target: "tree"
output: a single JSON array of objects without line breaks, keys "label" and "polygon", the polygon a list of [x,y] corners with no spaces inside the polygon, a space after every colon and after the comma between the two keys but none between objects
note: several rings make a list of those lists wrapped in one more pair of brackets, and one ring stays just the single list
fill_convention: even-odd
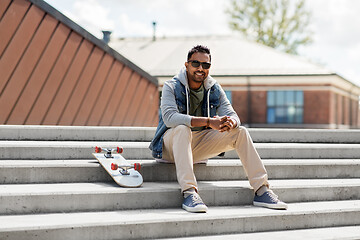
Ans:
[{"label": "tree", "polygon": [[231,0],[231,6],[225,11],[230,17],[229,25],[231,29],[242,32],[246,38],[283,51],[288,53],[297,54],[297,48],[301,45],[306,45],[312,42],[311,33],[308,29],[311,17],[311,14],[305,8],[305,0],[265,0]]}]

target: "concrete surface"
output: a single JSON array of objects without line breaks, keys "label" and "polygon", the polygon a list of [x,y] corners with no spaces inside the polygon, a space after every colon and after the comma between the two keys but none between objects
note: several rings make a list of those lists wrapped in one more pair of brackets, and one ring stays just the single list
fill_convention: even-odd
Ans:
[{"label": "concrete surface", "polygon": [[[171,164],[159,164],[154,162],[147,148],[156,128],[98,127],[18,126],[0,126],[0,239],[133,239],[197,237],[201,236],[233,238],[256,239],[297,239],[285,234],[294,234],[305,237],[318,235],[320,239],[328,239],[325,228],[337,238],[341,230],[347,231],[343,238],[357,239],[359,235],[356,229],[360,228],[360,130],[270,129],[249,129],[268,172],[272,189],[290,206],[286,212],[255,207],[251,205],[253,194],[241,164],[234,151],[225,154],[225,158],[213,158],[206,164],[194,165],[202,198],[209,207],[208,214],[190,214],[180,208],[182,199],[175,175],[175,166]],[[141,171],[145,180],[144,185],[137,189],[118,188],[91,155],[95,146],[120,146],[125,148],[124,156],[132,162],[141,162],[143,167]]]},{"label": "concrete surface", "polygon": [[210,208],[207,214],[200,214],[188,213],[180,209],[170,209],[138,210],[103,212],[90,212],[63,214],[41,214],[10,216],[0,216],[0,239],[40,239],[128,239],[197,236],[232,233],[268,231],[274,231],[306,228],[310,225],[314,228],[327,227],[333,227],[339,224],[343,226],[360,224],[360,200],[353,201],[342,201],[299,203],[289,204],[289,208],[285,211],[268,209],[250,206],[239,207],[235,206]]},{"label": "concrete surface", "polygon": [[[90,159],[86,160],[4,160],[0,161],[0,184],[45,183],[87,182],[109,182],[113,181],[95,159]],[[267,170],[270,179],[302,179],[321,178],[325,179],[344,178],[360,178],[360,159],[277,159],[271,160],[265,159],[263,162]],[[206,164],[198,164],[193,167],[198,181],[208,180],[212,181],[221,180],[248,180],[239,159],[212,159]],[[128,160],[134,163],[136,162],[141,163],[142,167],[140,171],[145,182],[162,181],[176,181],[175,164],[169,164],[157,163],[153,160]]]},{"label": "concrete surface", "polygon": [[[173,208],[181,206],[182,200],[179,185],[175,182],[146,182],[139,188],[124,188],[118,187],[113,181],[108,183],[72,183],[50,184],[16,184],[0,185],[0,214],[13,214],[61,212],[92,211],[107,211],[129,209],[166,208]],[[354,199],[360,199],[360,179],[306,179],[297,180],[271,180],[270,184],[274,192],[279,195],[280,199],[288,203],[294,202],[327,201]],[[198,181],[200,194],[204,202],[209,206],[251,205],[253,198],[253,191],[250,187],[248,181],[231,181]]]},{"label": "concrete surface", "polygon": [[[56,160],[61,159],[89,159],[92,155],[96,146],[105,147],[115,147],[120,146],[124,148],[123,157],[130,159],[152,159],[151,152],[148,147],[150,142],[111,142],[91,141],[87,142],[83,141],[0,141],[0,159],[25,159],[29,160],[36,159],[41,160],[52,159]],[[300,159],[329,159],[333,158],[340,159],[360,159],[360,144],[333,144],[289,143],[254,143],[255,146],[260,156],[265,159],[277,159],[281,158]],[[229,159],[238,157],[236,152],[233,150],[225,153],[225,158]]]},{"label": "concrete surface", "polygon": [[[91,141],[95,140],[108,141],[151,141],[156,129],[155,127],[123,127],[73,126],[60,126],[4,125],[0,125],[0,139],[7,140],[55,140],[59,141],[68,140]],[[331,129],[281,129],[249,128],[250,134],[254,142],[299,142],[322,143],[360,143],[360,129]]]}]

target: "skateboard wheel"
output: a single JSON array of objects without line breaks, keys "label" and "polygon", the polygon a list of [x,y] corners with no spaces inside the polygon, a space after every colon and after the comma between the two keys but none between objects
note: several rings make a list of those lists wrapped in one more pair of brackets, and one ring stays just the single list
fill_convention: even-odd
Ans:
[{"label": "skateboard wheel", "polygon": [[102,151],[101,147],[95,147],[95,152],[97,153],[101,153]]},{"label": "skateboard wheel", "polygon": [[111,169],[113,170],[117,170],[118,169],[118,165],[113,163],[111,165]]},{"label": "skateboard wheel", "polygon": [[119,154],[123,153],[123,148],[121,147],[117,147],[117,153],[121,153]]},{"label": "skateboard wheel", "polygon": [[140,170],[141,168],[141,167],[140,163],[135,163],[134,166],[135,171],[136,170]]}]

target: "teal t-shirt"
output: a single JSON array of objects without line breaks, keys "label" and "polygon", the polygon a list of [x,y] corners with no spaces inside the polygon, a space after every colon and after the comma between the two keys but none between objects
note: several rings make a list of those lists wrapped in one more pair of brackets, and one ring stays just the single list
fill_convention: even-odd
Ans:
[{"label": "teal t-shirt", "polygon": [[[195,90],[191,89],[190,90],[190,109],[189,114],[192,116],[203,116],[202,109],[202,107],[204,95],[205,90],[203,85],[202,84],[200,88]],[[203,127],[193,127],[192,130],[195,131],[203,130],[205,128]]]}]

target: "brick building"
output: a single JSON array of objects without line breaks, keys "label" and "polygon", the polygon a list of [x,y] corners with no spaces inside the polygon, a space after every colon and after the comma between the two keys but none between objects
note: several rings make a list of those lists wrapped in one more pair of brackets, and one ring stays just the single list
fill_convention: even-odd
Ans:
[{"label": "brick building", "polygon": [[193,45],[202,44],[207,46],[211,49],[212,57],[212,65],[210,73],[223,87],[232,103],[234,108],[239,115],[242,123],[251,127],[286,127],[309,128],[360,128],[359,98],[360,94],[360,87],[343,78],[338,74],[299,56],[290,55],[256,43],[245,40],[237,36],[206,36],[200,37],[137,38],[114,39],[109,43],[113,48],[140,66],[159,80],[160,90],[163,82],[176,75],[186,60],[187,52]]}]

